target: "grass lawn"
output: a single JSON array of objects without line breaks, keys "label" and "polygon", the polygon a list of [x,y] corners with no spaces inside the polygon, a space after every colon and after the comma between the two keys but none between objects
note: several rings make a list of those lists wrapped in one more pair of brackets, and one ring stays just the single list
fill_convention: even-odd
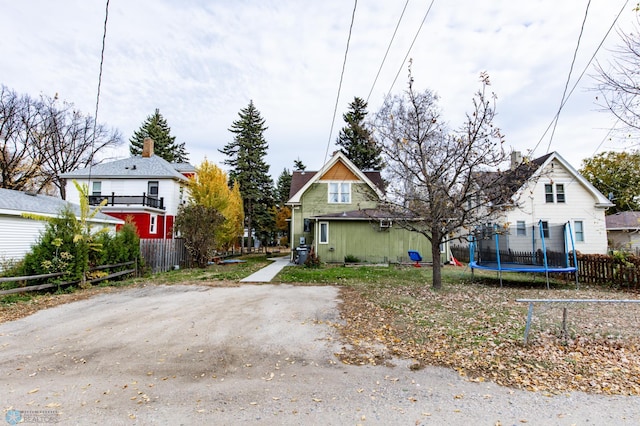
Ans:
[{"label": "grass lawn", "polygon": [[[515,299],[636,299],[639,295],[620,292],[612,289],[581,286],[578,291],[574,282],[553,281],[548,291],[542,274],[503,274],[504,285],[501,289],[495,272],[476,271],[474,281],[464,268],[448,266],[443,269],[443,288],[436,292],[431,289],[431,268],[387,267],[326,267],[318,269],[288,267],[276,277],[281,283],[341,285],[343,324],[336,324],[347,343],[339,355],[344,362],[358,364],[388,362],[390,357],[410,358],[414,361],[413,368],[421,368],[427,365],[447,366],[476,381],[490,380],[502,385],[550,393],[578,390],[595,393],[640,394],[640,304],[536,304],[528,345],[523,344],[528,305]],[[562,324],[563,307],[567,307],[567,320],[564,334]]]},{"label": "grass lawn", "polygon": [[[536,304],[528,346],[522,343],[528,306],[515,299],[636,299],[640,296],[607,288],[582,286],[578,291],[573,282],[553,281],[549,291],[542,275],[520,274],[503,274],[504,286],[500,287],[495,273],[477,271],[472,282],[470,271],[449,265],[443,269],[443,289],[432,291],[431,268],[361,266],[357,267],[323,266],[319,268],[286,267],[273,281],[298,285],[333,285],[341,287],[341,321],[332,325],[342,334],[344,345],[338,356],[345,364],[375,364],[392,362],[393,357],[413,360],[412,368],[418,369],[430,365],[446,366],[475,381],[490,380],[502,385],[553,394],[576,390],[595,393],[640,395],[640,304],[584,304],[578,305]],[[67,291],[57,294],[28,294],[0,297],[0,323],[28,315],[40,309],[85,298],[97,293],[115,291],[124,286],[191,284],[214,286],[239,286],[238,280],[268,264],[265,255],[243,257],[244,263],[211,266],[204,269],[181,270],[106,284],[86,290]],[[567,307],[567,326],[562,330],[563,307]]]}]

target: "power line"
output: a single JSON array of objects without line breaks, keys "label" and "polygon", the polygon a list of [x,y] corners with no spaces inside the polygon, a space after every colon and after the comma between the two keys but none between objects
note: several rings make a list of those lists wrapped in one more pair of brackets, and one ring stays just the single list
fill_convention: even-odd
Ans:
[{"label": "power line", "polygon": [[598,52],[605,42],[628,3],[628,0],[626,0],[624,4],[619,11],[614,20],[600,42],[587,64],[574,84],[571,90],[562,102],[558,111],[554,116],[552,120],[547,127],[543,133],[540,139],[530,153],[533,154],[540,144],[557,119],[562,109],[576,88],[579,82],[584,75],[591,64],[595,58]]},{"label": "power line", "polygon": [[324,159],[323,164],[326,163],[327,158],[329,149],[331,143],[331,139],[338,107],[342,83],[344,74],[351,35],[354,22],[355,14],[357,6],[357,0],[354,0],[354,6],[352,14],[348,37],[345,51],[342,69],[340,77],[339,85],[334,109],[328,141]]},{"label": "power line", "polygon": [[390,94],[401,71],[406,61],[415,42],[428,16],[433,5],[435,0],[432,0],[426,12],[418,29],[404,58],[393,81],[389,90],[387,96]]},{"label": "power line", "polygon": [[109,0],[106,0],[105,17],[103,29],[103,33],[101,50],[99,71],[98,80],[96,100],[92,139],[91,148],[91,156],[89,164],[88,186],[91,181],[91,175],[95,143],[96,136],[99,105],[102,77],[103,69],[107,27],[108,20]]},{"label": "power line", "polygon": [[369,100],[377,81],[386,59],[389,52],[391,46],[395,38],[398,29],[407,7],[409,0],[406,0],[405,4],[394,31],[393,34],[381,63],[369,93],[365,101],[367,104]]},{"label": "power line", "polygon": [[591,0],[589,0],[586,7],[585,12],[578,39],[572,60],[566,83],[564,89],[561,101],[560,106],[556,115],[554,124],[553,128],[548,145],[547,152],[548,153],[553,139],[559,118],[560,113],[562,109],[571,77],[572,72],[574,67],[582,36],[584,31],[584,27],[587,19]]}]

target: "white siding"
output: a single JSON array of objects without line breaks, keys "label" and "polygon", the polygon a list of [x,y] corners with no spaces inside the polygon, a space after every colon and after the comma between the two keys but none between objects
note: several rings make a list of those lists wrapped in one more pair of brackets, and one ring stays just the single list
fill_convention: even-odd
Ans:
[{"label": "white siding", "polygon": [[[92,179],[92,181],[100,181],[102,186],[101,191],[101,195],[110,195],[113,193],[119,195],[142,196],[143,193],[148,194],[148,181],[158,181],[158,196],[164,199],[164,204],[167,215],[175,216],[179,205],[180,195],[180,188],[183,184],[171,179]],[[66,200],[79,205],[79,194],[76,189],[71,180],[68,180],[66,185],[67,193]],[[78,183],[83,184],[88,184],[87,180],[77,179]],[[185,198],[187,193],[185,188]]]},{"label": "white siding", "polygon": [[[26,253],[30,251],[31,246],[35,244],[38,240],[41,232],[45,229],[47,223],[40,221],[27,219],[15,216],[0,216],[0,234],[3,238],[0,238],[0,260],[18,260],[23,258]],[[0,269],[2,268],[0,263]]]},{"label": "white siding", "polygon": [[[536,223],[540,220],[547,221],[551,224],[561,224],[571,221],[572,229],[574,221],[582,221],[584,229],[584,242],[575,242],[575,249],[583,253],[598,253],[605,254],[607,250],[607,239],[605,217],[605,210],[595,206],[597,199],[577,180],[572,177],[559,163],[553,162],[553,166],[544,171],[539,180],[529,185],[519,200],[520,208],[513,210],[506,215],[507,221],[514,225],[519,221],[524,221],[528,224]],[[566,201],[558,204],[555,199],[553,203],[547,203],[545,196],[545,184],[553,184],[555,197],[555,189],[557,184],[563,184]]]}]

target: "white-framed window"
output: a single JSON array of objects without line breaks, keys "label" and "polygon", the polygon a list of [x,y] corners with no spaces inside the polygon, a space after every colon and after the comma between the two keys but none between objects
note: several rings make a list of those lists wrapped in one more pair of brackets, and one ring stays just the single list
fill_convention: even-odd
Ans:
[{"label": "white-framed window", "polygon": [[525,221],[517,221],[516,228],[516,235],[519,236],[526,236],[526,225]]},{"label": "white-framed window", "polygon": [[328,236],[329,230],[329,223],[327,222],[320,222],[319,225],[319,243],[322,244],[328,244],[329,240]]},{"label": "white-framed window", "polygon": [[585,241],[584,230],[584,226],[583,221],[574,221],[574,229],[575,241],[578,242],[583,242]]},{"label": "white-framed window", "polygon": [[328,185],[328,202],[332,203],[351,204],[351,184],[348,182],[330,182]]},{"label": "white-framed window", "polygon": [[101,181],[93,181],[92,184],[92,195],[95,196],[100,196],[101,194]]},{"label": "white-framed window", "polygon": [[555,203],[553,202],[561,203],[565,203],[566,201],[565,191],[564,184],[556,184],[554,192],[554,184],[545,184],[545,203]]},{"label": "white-framed window", "polygon": [[151,198],[158,198],[159,188],[159,182],[157,181],[149,181],[148,184],[148,189],[147,196]]},{"label": "white-framed window", "polygon": [[545,202],[548,203],[552,203],[554,202],[553,189],[553,185],[551,184],[545,184]]},{"label": "white-framed window", "polygon": [[565,199],[564,184],[556,184],[556,202],[559,203],[565,203]]},{"label": "white-framed window", "polygon": [[152,234],[156,234],[157,232],[157,215],[150,215],[149,228],[149,233]]}]

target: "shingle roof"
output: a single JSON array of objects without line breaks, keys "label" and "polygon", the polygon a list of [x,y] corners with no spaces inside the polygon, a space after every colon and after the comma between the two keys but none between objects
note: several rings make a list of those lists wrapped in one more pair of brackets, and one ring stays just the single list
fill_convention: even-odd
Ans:
[{"label": "shingle roof", "polygon": [[154,156],[148,157],[134,156],[120,160],[99,164],[94,166],[76,170],[60,175],[61,178],[87,178],[90,176],[97,179],[116,178],[168,178],[180,180],[188,180],[186,177],[177,171],[175,166],[158,156]]},{"label": "shingle roof", "polygon": [[619,212],[605,217],[606,223],[606,228],[609,230],[629,230],[640,229],[640,212],[636,211],[628,211],[624,212]]},{"label": "shingle roof", "polygon": [[[57,216],[66,206],[70,206],[73,212],[78,216],[80,215],[80,206],[66,201],[59,198],[40,194],[36,195],[32,195],[28,193],[9,189],[0,188],[0,210],[6,210],[15,212],[16,216],[22,213],[33,213],[45,215]],[[125,223],[121,220],[98,212],[95,217],[95,221],[102,222]]]}]

